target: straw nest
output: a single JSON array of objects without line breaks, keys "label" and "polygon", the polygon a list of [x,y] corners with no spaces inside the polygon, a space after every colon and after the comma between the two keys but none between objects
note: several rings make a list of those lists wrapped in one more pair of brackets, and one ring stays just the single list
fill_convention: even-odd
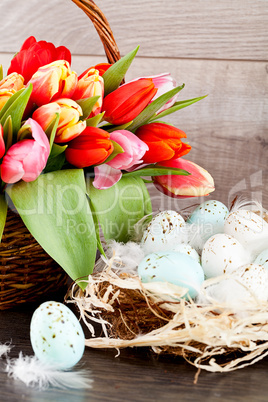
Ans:
[{"label": "straw nest", "polygon": [[[127,274],[119,270],[112,269],[113,258],[106,263],[99,259],[96,265],[96,271],[93,275],[89,276],[87,289],[83,292],[75,284],[68,294],[68,302],[75,303],[79,310],[82,319],[87,326],[91,334],[91,338],[86,340],[86,347],[99,348],[151,347],[155,353],[168,353],[172,355],[181,355],[190,363],[198,368],[213,372],[228,372],[253,364],[265,357],[268,353],[268,302],[262,302],[253,297],[234,308],[229,305],[217,301],[210,297],[207,291],[209,287],[223,280],[226,276],[209,279],[204,282],[201,291],[204,302],[199,303],[183,298],[188,290],[168,283],[141,283],[138,276]],[[96,338],[93,323],[99,323],[102,327],[104,336]]]}]

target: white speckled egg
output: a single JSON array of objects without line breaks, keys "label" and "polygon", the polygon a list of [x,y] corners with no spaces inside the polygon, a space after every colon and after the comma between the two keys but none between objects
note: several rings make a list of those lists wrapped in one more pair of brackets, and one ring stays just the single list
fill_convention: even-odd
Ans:
[{"label": "white speckled egg", "polygon": [[268,249],[267,249],[263,251],[257,256],[257,257],[254,262],[256,264],[258,264],[264,266],[267,270],[268,268]]},{"label": "white speckled egg", "polygon": [[225,220],[229,213],[228,208],[222,203],[216,200],[209,200],[200,204],[193,212],[187,220],[187,223],[193,224],[198,226],[199,234],[203,240],[203,244],[213,235],[219,233],[223,233],[224,225]]},{"label": "white speckled egg", "polygon": [[58,368],[65,369],[72,367],[80,360],[83,355],[85,346],[85,337],[81,326],[78,320],[71,310],[61,303],[53,301],[49,301],[40,305],[35,311],[32,317],[30,327],[30,338],[33,350],[37,358],[44,363],[49,363],[54,365]]},{"label": "white speckled egg", "polygon": [[145,254],[161,251],[167,251],[172,250],[173,247],[182,242],[185,235],[184,230],[185,222],[182,216],[178,213],[174,211],[169,210],[163,211],[155,215],[145,230],[141,242],[141,246]]},{"label": "white speckled egg", "polygon": [[159,252],[157,253],[153,253],[148,255],[143,259],[138,268],[138,273],[142,282],[146,283],[151,282],[168,282],[181,287],[187,288],[189,295],[193,298],[197,296],[201,285],[204,280],[204,274],[200,264],[187,254],[174,252]]},{"label": "white speckled egg", "polygon": [[231,274],[231,277],[238,281],[247,288],[246,290],[248,297],[251,291],[257,299],[260,300],[266,301],[268,297],[268,270],[264,267],[257,264],[253,263],[251,264],[247,264],[240,267]]},{"label": "white speckled egg", "polygon": [[255,257],[261,252],[267,248],[268,242],[268,223],[261,217],[253,212],[249,210],[236,210],[228,215],[225,222],[224,227],[224,233],[225,233],[234,237],[242,244],[246,247],[248,251],[252,253]]},{"label": "white speckled egg", "polygon": [[199,264],[200,262],[200,257],[196,250],[188,244],[182,243],[174,247],[172,251],[178,252],[180,253],[184,253],[188,255],[198,262]]},{"label": "white speckled egg", "polygon": [[238,240],[233,237],[226,234],[216,234],[207,240],[202,251],[201,263],[206,277],[208,278],[217,276],[221,275],[225,273],[230,273],[239,267],[245,264],[252,262],[250,255],[242,244]]}]

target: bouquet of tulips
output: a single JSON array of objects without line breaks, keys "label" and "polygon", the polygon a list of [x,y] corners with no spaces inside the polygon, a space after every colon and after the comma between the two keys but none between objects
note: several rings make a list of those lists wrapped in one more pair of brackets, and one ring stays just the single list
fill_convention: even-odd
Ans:
[{"label": "bouquet of tulips", "polygon": [[[209,173],[194,163],[180,158],[190,152],[191,146],[182,140],[187,135],[179,129],[162,121],[163,117],[198,101],[204,97],[177,102],[177,97],[184,85],[178,87],[169,74],[139,78],[123,84],[124,77],[138,49],[131,52],[112,65],[104,63],[89,68],[79,76],[71,68],[71,53],[65,46],[56,47],[52,44],[29,37],[12,60],[5,79],[1,71],[0,92],[0,153],[1,175],[0,216],[0,231],[2,235],[4,229],[8,205],[20,215],[26,226],[46,252],[63,267],[73,280],[87,277],[93,270],[97,247],[103,252],[99,234],[100,225],[106,240],[113,238],[120,241],[127,241],[132,226],[145,215],[151,213],[151,202],[143,178],[149,176],[159,190],[173,197],[202,196],[214,190],[213,180]],[[79,286],[86,287],[82,281]]]}]

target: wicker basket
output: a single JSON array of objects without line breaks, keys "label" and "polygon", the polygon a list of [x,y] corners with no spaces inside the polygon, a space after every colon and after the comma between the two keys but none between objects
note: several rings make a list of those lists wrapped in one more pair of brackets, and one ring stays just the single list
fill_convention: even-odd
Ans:
[{"label": "wicker basket", "polygon": [[[65,293],[67,287],[67,276],[63,269],[50,257],[34,239],[25,226],[19,216],[9,211],[0,247],[0,310],[11,308],[23,303],[38,301],[52,293],[58,293],[62,288]],[[101,11],[94,2],[89,0],[83,1],[73,0],[89,17],[93,23],[99,35],[104,47],[107,56],[108,62],[113,63],[119,59],[120,55],[115,41],[107,20]]]}]

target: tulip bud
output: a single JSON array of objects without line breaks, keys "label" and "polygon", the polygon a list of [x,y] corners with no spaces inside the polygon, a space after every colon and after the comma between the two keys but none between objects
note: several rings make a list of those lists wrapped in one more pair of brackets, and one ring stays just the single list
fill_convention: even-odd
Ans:
[{"label": "tulip bud", "polygon": [[104,91],[104,83],[103,78],[99,75],[99,71],[93,68],[92,68],[85,73],[84,73],[79,77],[77,85],[74,93],[72,97],[73,100],[78,100],[87,98],[95,96],[99,96],[99,98],[95,104],[89,116],[85,118],[96,116],[95,115],[100,113],[103,101]]},{"label": "tulip bud", "polygon": [[1,178],[6,183],[15,183],[22,179],[26,182],[34,181],[40,174],[44,168],[45,168],[50,151],[50,147],[48,139],[46,135],[38,123],[31,119],[28,119],[25,123],[31,131],[33,139],[26,139],[18,142],[11,146],[4,157],[1,167]]},{"label": "tulip bud", "polygon": [[99,128],[95,127],[86,127],[84,131],[76,138],[69,143],[67,148],[65,154],[67,161],[78,168],[82,168],[102,163],[109,157],[113,151],[113,145],[110,139],[109,133]]},{"label": "tulip bud", "polygon": [[10,66],[8,70],[8,74],[15,72],[21,74],[24,78],[26,84],[30,80],[34,73],[41,67],[51,63],[57,60],[65,60],[71,64],[71,53],[66,47],[62,46],[56,48],[52,43],[44,41],[37,42],[33,36],[26,39],[22,46],[20,50],[13,58]]},{"label": "tulip bud", "polygon": [[9,89],[0,89],[0,110],[1,110],[10,97],[15,94],[16,91],[12,89],[8,90]]},{"label": "tulip bud", "polygon": [[[136,81],[141,78],[151,78],[154,84],[157,89],[157,93],[156,94],[151,101],[151,102],[158,98],[160,96],[176,87],[176,81],[171,77],[170,73],[163,73],[158,75],[145,77],[141,77],[131,81],[129,82],[133,82]],[[178,95],[179,94],[174,95],[171,99],[167,101],[167,103],[160,108],[157,113],[159,114],[161,112],[169,108],[176,102]]]},{"label": "tulip bud", "polygon": [[0,159],[2,158],[5,152],[5,143],[3,137],[4,134],[2,125],[0,123]]},{"label": "tulip bud", "polygon": [[185,170],[191,174],[187,176],[177,175],[170,175],[156,176],[152,178],[155,186],[158,190],[171,197],[175,198],[179,198],[198,197],[207,195],[215,190],[214,181],[211,175],[204,169],[198,165],[190,161],[183,159],[175,159],[175,160],[164,162],[157,165],[173,168],[177,168]]},{"label": "tulip bud", "polygon": [[152,79],[140,79],[134,82],[127,83],[121,86],[117,89],[109,94],[104,98],[103,106],[102,110],[105,111],[104,119],[112,124],[119,125],[124,124],[131,121],[140,114],[149,103],[154,96],[156,94],[157,90],[154,85]]},{"label": "tulip bud", "polygon": [[148,145],[149,149],[145,154],[143,158],[143,163],[152,163],[169,160],[175,159],[180,157],[186,154],[191,150],[191,146],[182,142],[179,138],[185,138],[186,134],[181,130],[173,126],[163,123],[149,123],[138,128],[135,134],[144,142]]},{"label": "tulip bud", "polygon": [[33,88],[30,99],[30,103],[34,103],[38,106],[41,106],[59,98],[64,97],[68,98],[72,97],[76,87],[78,78],[76,73],[71,70],[68,62],[63,60],[59,60],[39,68],[29,81],[33,86]]},{"label": "tulip bud", "polygon": [[104,76],[103,75],[112,65],[113,64],[105,63],[100,63],[92,67],[90,67],[82,73],[79,77],[79,79],[83,77],[89,70],[94,69],[98,70],[100,76]]},{"label": "tulip bud", "polygon": [[32,117],[40,124],[45,132],[50,124],[55,118],[57,112],[59,115],[59,121],[56,133],[55,139],[55,143],[62,143],[67,142],[73,139],[79,135],[86,127],[86,121],[78,121],[83,114],[82,109],[74,100],[64,98],[40,107],[34,112]]},{"label": "tulip bud", "polygon": [[0,81],[0,90],[5,89],[9,90],[13,90],[16,92],[23,88],[24,86],[24,79],[20,74],[16,73],[12,73],[8,75],[5,78]]}]

